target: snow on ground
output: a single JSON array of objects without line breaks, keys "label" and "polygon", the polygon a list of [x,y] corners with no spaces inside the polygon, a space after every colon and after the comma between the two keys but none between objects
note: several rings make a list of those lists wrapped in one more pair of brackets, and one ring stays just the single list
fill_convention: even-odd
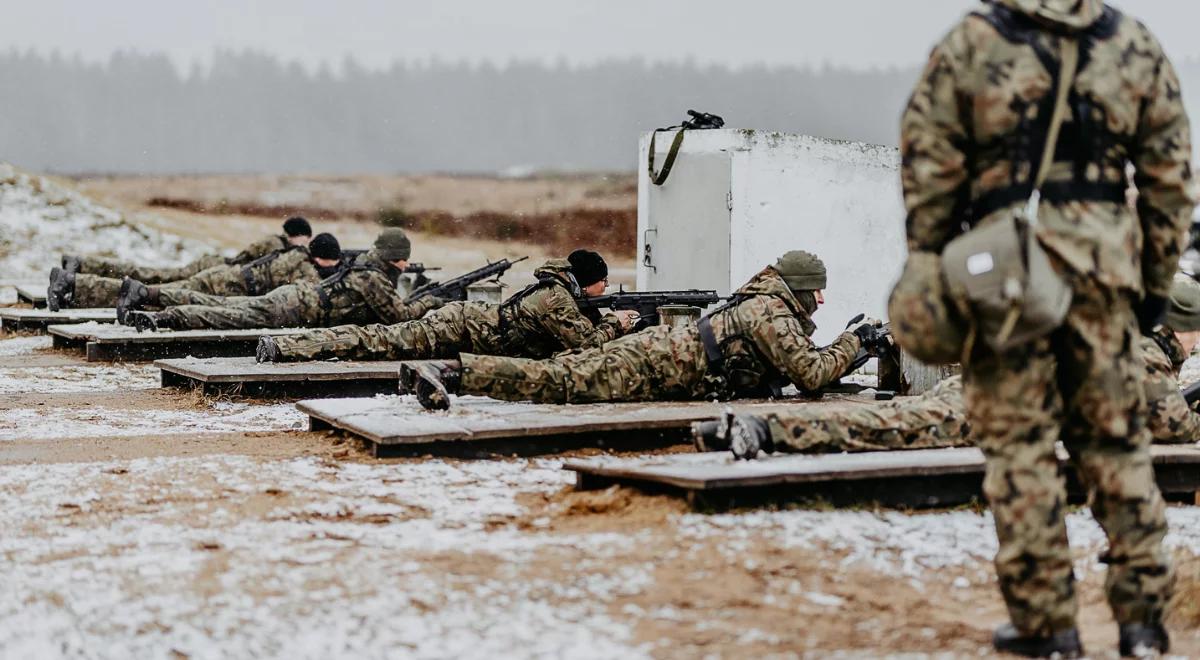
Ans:
[{"label": "snow on ground", "polygon": [[563,577],[538,575],[536,553],[561,546],[600,556],[637,542],[637,535],[535,533],[493,523],[519,512],[517,493],[551,493],[571,480],[550,461],[340,465],[309,459],[262,461],[238,457],[145,459],[108,463],[41,465],[0,468],[0,528],[12,532],[0,536],[0,647],[13,657],[169,657],[214,658],[255,657],[323,658],[336,657],[645,657],[645,649],[631,647],[632,630],[608,617],[605,602],[649,587],[651,566],[615,567],[606,572]]},{"label": "snow on ground", "polygon": [[1200,381],[1200,355],[1194,355],[1186,361],[1182,367],[1179,382],[1185,385]]},{"label": "snow on ground", "polygon": [[21,172],[10,165],[0,163],[0,277],[7,279],[43,279],[50,268],[59,263],[62,254],[86,253],[134,260],[145,263],[162,263],[166,260],[183,261],[213,250],[213,246],[194,241],[185,242],[178,238],[127,222],[118,212],[101,206],[72,190],[46,178]]},{"label": "snow on ground", "polygon": [[160,371],[149,364],[114,364],[102,365],[13,368],[0,368],[0,394],[33,393],[79,393],[158,388],[160,384]]},{"label": "snow on ground", "polygon": [[94,406],[75,408],[57,408],[45,406],[16,408],[0,411],[0,442],[15,440],[47,440],[88,437],[112,437],[198,433],[222,433],[302,430],[307,427],[307,416],[297,411],[293,404],[255,405],[240,403],[218,402],[207,407],[194,410],[136,410]]},{"label": "snow on ground", "polygon": [[52,346],[52,338],[47,335],[42,335],[38,336],[17,337],[5,339],[0,339],[0,357],[12,357],[31,354],[36,351],[49,350]]}]

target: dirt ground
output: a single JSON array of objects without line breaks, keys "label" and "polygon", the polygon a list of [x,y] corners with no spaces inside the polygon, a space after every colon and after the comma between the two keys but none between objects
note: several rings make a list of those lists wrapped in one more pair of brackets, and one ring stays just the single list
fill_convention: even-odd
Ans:
[{"label": "dirt ground", "polygon": [[[990,563],[995,538],[985,513],[971,509],[932,512],[780,510],[692,513],[680,498],[619,488],[576,493],[559,457],[481,461],[372,458],[354,441],[332,432],[309,433],[288,402],[216,400],[156,386],[156,371],[144,364],[99,365],[51,348],[47,339],[0,337],[0,556],[0,657],[195,658],[238,657],[553,657],[591,658],[990,657],[990,631],[1006,619]],[[1175,653],[1200,658],[1200,517],[1192,507],[1172,507],[1180,596],[1172,626]],[[1077,545],[1084,641],[1095,657],[1115,657],[1115,629],[1102,594],[1101,533],[1085,512],[1074,512],[1071,531]],[[234,235],[267,231],[272,223],[255,218],[204,218],[180,213],[155,221],[203,236],[219,222]],[[417,245],[465,264],[518,248],[446,239]],[[372,229],[365,225],[347,234],[365,242]],[[114,184],[109,201],[128,193]]]}]

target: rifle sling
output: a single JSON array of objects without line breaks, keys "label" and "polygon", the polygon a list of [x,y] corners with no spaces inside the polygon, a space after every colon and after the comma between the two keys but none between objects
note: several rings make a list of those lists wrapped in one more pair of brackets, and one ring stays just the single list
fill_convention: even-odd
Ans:
[{"label": "rifle sling", "polygon": [[710,316],[705,316],[695,323],[703,345],[709,369],[719,376],[724,376],[724,364],[725,358],[711,325]]}]

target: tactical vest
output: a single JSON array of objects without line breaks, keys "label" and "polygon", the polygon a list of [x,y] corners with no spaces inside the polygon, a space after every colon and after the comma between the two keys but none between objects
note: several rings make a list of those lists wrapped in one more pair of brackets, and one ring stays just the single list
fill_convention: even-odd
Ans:
[{"label": "tactical vest", "polygon": [[[1074,120],[1065,125],[1059,135],[1054,158],[1054,163],[1071,162],[1073,174],[1071,181],[1046,181],[1041,188],[1041,201],[1050,203],[1076,201],[1125,203],[1126,182],[1087,181],[1086,174],[1090,163],[1124,170],[1132,135],[1120,135],[1109,130],[1104,108],[1072,89],[1067,102]],[[1053,94],[1047,94],[1036,102],[1038,109],[1035,119],[1030,120],[1027,105],[1013,109],[1021,119],[1017,127],[992,141],[978,145],[977,152],[993,161],[1012,162],[1010,185],[986,191],[974,199],[969,186],[963,186],[954,217],[964,218],[972,226],[993,212],[1027,200],[1032,192],[1033,181],[1018,182],[1017,173],[1036,171],[1047,136],[1055,99]],[[1050,75],[1057,77],[1060,68],[1055,55],[1037,37],[1055,29],[1035,22],[1031,17],[999,4],[989,4],[989,10],[970,14],[987,22],[1008,42],[1029,45]],[[1114,37],[1121,17],[1117,10],[1106,6],[1102,15],[1087,31],[1071,34],[1080,41],[1079,71],[1085,70],[1089,62],[1092,43]],[[977,169],[968,162],[969,171],[974,175]]]},{"label": "tactical vest", "polygon": [[244,265],[242,269],[242,276],[248,296],[258,296],[264,294],[279,286],[275,281],[269,265],[284,254],[301,248],[299,246],[289,246],[271,252]]},{"label": "tactical vest", "polygon": [[734,314],[728,314],[724,320],[725,336],[718,340],[711,324],[711,319],[754,296],[734,294],[728,302],[713,310],[698,321],[696,326],[705,351],[710,391],[720,400],[740,398],[779,398],[782,394],[782,389],[789,381],[758,349],[749,331]]},{"label": "tactical vest", "polygon": [[323,313],[322,325],[328,325],[333,306],[332,299],[334,295],[341,295],[349,291],[348,285],[344,284],[346,277],[353,272],[375,272],[380,274],[395,286],[396,282],[385,270],[376,266],[360,264],[354,262],[340,268],[332,275],[322,280],[315,286]]},{"label": "tactical vest", "polygon": [[[512,323],[516,317],[520,303],[534,293],[538,291],[556,286],[567,288],[573,299],[577,299],[582,292],[572,278],[570,284],[574,285],[573,289],[560,279],[552,275],[537,278],[536,282],[525,287],[501,303],[498,312],[498,335],[502,343],[506,345],[512,345],[517,342],[530,343],[537,341],[556,344],[561,348],[565,349],[560,339],[540,328],[536,337],[511,337]],[[595,321],[585,313],[594,325],[600,320],[597,312]]]}]

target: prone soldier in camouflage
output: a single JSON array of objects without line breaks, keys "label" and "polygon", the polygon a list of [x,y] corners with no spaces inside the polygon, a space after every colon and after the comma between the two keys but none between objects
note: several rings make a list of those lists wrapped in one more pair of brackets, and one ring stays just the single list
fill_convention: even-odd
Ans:
[{"label": "prone soldier in camouflage", "polygon": [[530,285],[501,304],[478,302],[451,302],[422,318],[393,325],[341,326],[284,337],[261,337],[257,353],[259,361],[289,361],[323,359],[392,360],[442,358],[457,358],[461,352],[534,358],[545,358],[564,350],[599,346],[626,333],[632,325],[635,313],[626,311],[606,315],[595,322],[580,311],[577,301],[580,297],[602,295],[607,285],[608,268],[601,255],[587,250],[576,250],[565,260],[551,260],[534,272],[537,283]]},{"label": "prone soldier in camouflage", "polygon": [[411,244],[402,229],[386,229],[377,237],[371,250],[358,256],[353,263],[339,269],[337,273],[319,282],[307,282],[282,286],[263,296],[245,297],[222,297],[180,289],[173,292],[185,304],[170,307],[158,312],[130,311],[123,322],[140,330],[235,329],[305,327],[325,327],[342,324],[396,323],[422,317],[427,311],[441,306],[444,302],[432,295],[413,302],[406,302],[395,287],[411,253]]},{"label": "prone soldier in camouflage", "polygon": [[[1092,511],[1109,536],[1107,591],[1118,624],[1122,652],[1138,646],[1165,651],[1169,642],[1162,621],[1171,590],[1171,572],[1162,541],[1166,531],[1164,505],[1150,463],[1140,365],[1134,349],[1139,324],[1149,332],[1161,316],[1193,209],[1190,132],[1176,73],[1155,38],[1141,23],[1096,0],[994,0],[962,20],[935,48],[902,117],[902,171],[909,252],[936,255],[967,225],[976,226],[1009,218],[1028,198],[1052,112],[1064,43],[1079,40],[1081,57],[1056,153],[1042,192],[1037,237],[1073,291],[1073,302],[1061,327],[1050,335],[997,355],[979,341],[964,359],[964,392],[972,433],[988,459],[984,490],[992,506],[1000,545],[995,568],[1012,623],[996,631],[994,647],[1022,655],[1083,654],[1076,629],[1077,602],[1065,523],[1066,493],[1053,448],[1061,438],[1089,494]],[[1132,162],[1139,195],[1136,214],[1125,206],[1126,166]]]},{"label": "prone soldier in camouflage", "polygon": [[91,308],[116,306],[118,319],[123,318],[128,309],[140,309],[146,306],[159,307],[181,304],[183,299],[174,292],[185,290],[221,296],[260,296],[282,285],[303,282],[318,282],[336,271],[341,258],[340,246],[332,234],[318,234],[307,246],[295,246],[274,251],[244,265],[212,267],[184,280],[149,286],[131,278],[121,280],[85,274],[72,275],[65,272],[59,273],[60,281],[51,280],[50,290],[56,294],[59,307]]},{"label": "prone soldier in camouflage", "polygon": [[860,337],[879,324],[870,318],[853,325],[826,348],[818,349],[810,337],[816,326],[810,318],[821,302],[826,280],[825,265],[814,255],[799,250],[785,254],[775,265],[766,267],[736,292],[729,303],[715,310],[695,325],[676,328],[657,326],[614,340],[600,347],[566,353],[544,360],[462,354],[461,365],[449,363],[440,368],[427,362],[403,367],[401,381],[414,388],[422,404],[429,408],[446,408],[450,392],[491,396],[496,399],[562,403],[762,397],[775,395],[787,381],[806,391],[815,391],[841,376],[863,343]]},{"label": "prone soldier in camouflage", "polygon": [[304,217],[292,217],[283,222],[283,234],[266,237],[248,246],[233,258],[226,258],[219,255],[206,255],[186,265],[177,267],[147,267],[131,262],[100,257],[67,255],[63,257],[63,270],[76,274],[84,274],[118,279],[129,277],[145,284],[158,284],[186,280],[205,270],[219,266],[236,266],[245,265],[272,252],[296,246],[307,246],[313,236],[311,225]]},{"label": "prone soldier in camouflage", "polygon": [[[737,458],[754,459],[758,452],[826,453],[972,446],[974,442],[965,412],[961,377],[952,375],[921,396],[900,398],[883,405],[848,405],[832,409],[798,405],[794,411],[763,416],[728,414],[718,421],[693,424],[694,442],[700,451],[732,450]],[[1184,399],[1178,378],[1182,366],[1200,339],[1200,284],[1187,275],[1179,275],[1172,287],[1166,324],[1151,337],[1139,336],[1137,348],[1145,367],[1143,386],[1148,406],[1147,424],[1154,443],[1177,444],[1200,442],[1200,413]]]}]

